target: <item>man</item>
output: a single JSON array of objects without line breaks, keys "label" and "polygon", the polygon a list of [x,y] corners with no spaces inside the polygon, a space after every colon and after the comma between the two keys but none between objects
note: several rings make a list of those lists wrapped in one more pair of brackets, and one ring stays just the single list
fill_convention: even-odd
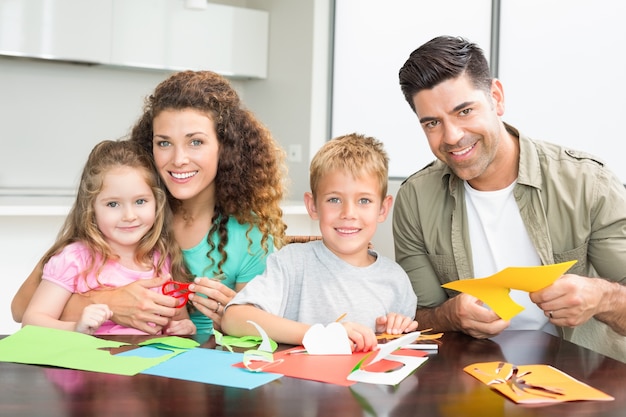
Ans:
[{"label": "man", "polygon": [[[399,72],[401,89],[425,132],[431,150],[438,159],[407,179],[399,190],[394,208],[393,225],[396,259],[409,275],[418,298],[417,320],[422,328],[433,328],[438,331],[462,331],[477,338],[489,338],[506,329],[542,329],[612,357],[626,361],[626,233],[626,191],[621,182],[600,162],[590,155],[551,144],[532,140],[501,120],[504,113],[504,95],[501,81],[491,78],[486,58],[478,46],[461,38],[444,36],[432,39],[413,52]],[[503,320],[473,297],[442,289],[441,284],[454,280],[489,276],[508,266],[532,266],[577,260],[569,271],[548,288],[532,293],[512,292],[512,298],[526,309],[510,321]]]}]

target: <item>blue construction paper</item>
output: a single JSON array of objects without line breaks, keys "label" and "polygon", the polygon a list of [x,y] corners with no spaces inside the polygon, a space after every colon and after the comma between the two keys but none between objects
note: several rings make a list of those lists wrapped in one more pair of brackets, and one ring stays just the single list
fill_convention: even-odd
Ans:
[{"label": "blue construction paper", "polygon": [[[172,378],[237,388],[253,389],[282,377],[282,375],[262,372],[252,372],[244,368],[235,367],[232,365],[243,362],[243,354],[239,353],[200,348],[195,348],[182,353],[170,359],[155,366],[142,371],[141,373],[145,374]],[[142,347],[132,351],[133,356],[148,357],[154,354],[154,348]],[[116,356],[129,355],[131,352],[124,352]]]}]

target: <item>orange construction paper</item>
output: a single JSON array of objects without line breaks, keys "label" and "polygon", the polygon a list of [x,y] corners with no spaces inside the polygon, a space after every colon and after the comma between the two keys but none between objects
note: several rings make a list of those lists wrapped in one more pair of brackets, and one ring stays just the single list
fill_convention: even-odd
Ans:
[{"label": "orange construction paper", "polygon": [[500,371],[496,373],[499,362],[484,362],[465,366],[464,371],[517,403],[523,404],[538,403],[553,403],[584,400],[609,401],[614,400],[613,397],[586,384],[549,365],[527,365],[517,366],[519,375],[529,371],[529,374],[521,377],[526,383],[560,392],[561,395],[528,388],[523,393],[518,389],[514,390],[506,383],[488,383],[498,378],[505,379],[509,375],[513,365],[505,362]]},{"label": "orange construction paper", "polygon": [[450,282],[442,285],[442,287],[469,294],[484,302],[490,308],[502,319],[508,320],[525,309],[512,300],[509,295],[510,289],[514,289],[532,292],[542,289],[550,285],[567,271],[577,260],[556,264],[531,267],[512,267],[506,268],[491,276],[484,278],[465,279]]}]

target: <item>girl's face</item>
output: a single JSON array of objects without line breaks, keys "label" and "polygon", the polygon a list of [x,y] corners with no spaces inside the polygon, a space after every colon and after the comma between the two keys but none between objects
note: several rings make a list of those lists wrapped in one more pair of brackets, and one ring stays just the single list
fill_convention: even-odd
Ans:
[{"label": "girl's face", "polygon": [[183,110],[166,110],[159,113],[153,120],[153,153],[156,167],[170,193],[179,200],[190,200],[202,196],[213,200],[215,193],[215,179],[218,167],[219,145],[213,120],[205,113],[192,109]]},{"label": "girl's face", "polygon": [[97,226],[103,235],[105,240],[111,247],[114,253],[120,255],[133,252],[141,238],[148,233],[154,224],[156,216],[156,200],[151,188],[146,182],[144,170],[128,167],[115,167],[105,174],[102,189],[94,203],[94,209]]},{"label": "girl's face", "polygon": [[316,200],[313,199],[312,193],[305,193],[305,204],[312,219],[319,221],[319,226],[325,245],[336,255],[353,266],[367,266],[373,262],[368,253],[368,247],[377,229],[377,225],[385,220],[389,212],[393,199],[389,195],[381,199],[381,190],[378,180],[372,175],[364,175],[355,179],[351,174],[342,170],[335,170],[324,175],[320,180],[317,187]]}]

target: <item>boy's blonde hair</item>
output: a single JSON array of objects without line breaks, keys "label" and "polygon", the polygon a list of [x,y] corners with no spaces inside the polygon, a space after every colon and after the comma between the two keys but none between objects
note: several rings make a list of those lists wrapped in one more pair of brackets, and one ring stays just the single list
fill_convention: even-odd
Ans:
[{"label": "boy's blonde hair", "polygon": [[327,142],[320,148],[312,160],[310,167],[310,186],[313,197],[315,198],[320,180],[325,175],[334,170],[340,170],[351,173],[354,178],[359,178],[365,175],[372,175],[376,177],[379,183],[381,192],[381,198],[386,197],[388,184],[388,168],[389,158],[381,142],[374,138],[355,133],[337,137]]}]

